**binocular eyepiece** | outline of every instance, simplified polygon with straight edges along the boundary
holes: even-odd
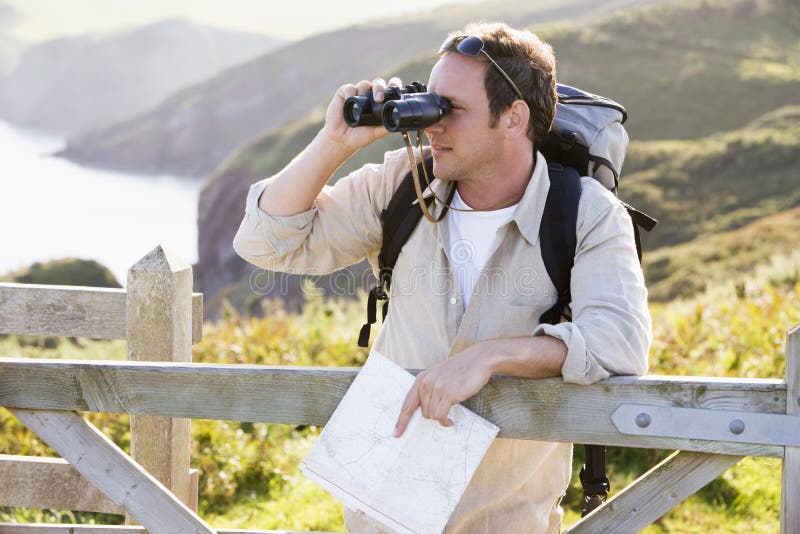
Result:
[[[414,82],[402,88],[396,87],[388,87],[385,92],[384,102],[380,103],[375,102],[371,91],[363,96],[353,96],[346,99],[343,110],[346,123],[351,127],[383,125],[389,132],[398,132],[423,129],[437,122],[451,111],[451,105],[448,99],[440,96],[435,93],[428,93],[425,85],[418,82]]]

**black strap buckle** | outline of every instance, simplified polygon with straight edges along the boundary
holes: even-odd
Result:
[[[368,296],[367,311],[367,322],[362,327],[359,334],[358,346],[363,347],[367,347],[369,343],[369,339],[371,330],[371,325],[377,323],[377,300],[386,301],[382,307],[382,316],[384,321],[388,312],[388,302],[389,296],[386,290],[386,286],[383,272],[381,272],[381,281],[371,289]]]
[[[591,475],[586,465],[583,465],[579,475],[583,488],[583,500],[581,504],[582,518],[605,502],[608,496],[610,489],[610,483],[608,478],[604,474],[602,477],[590,479]]]

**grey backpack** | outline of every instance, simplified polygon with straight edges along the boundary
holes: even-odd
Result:
[[[623,125],[627,118],[627,113],[623,106],[607,98],[589,93],[560,83],[557,87],[558,99],[556,114],[550,131],[539,149],[549,162],[556,162],[574,168],[582,175],[593,177],[612,192],[616,192],[629,139],[626,131]]]

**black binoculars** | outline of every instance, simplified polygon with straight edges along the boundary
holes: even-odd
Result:
[[[402,88],[396,87],[388,87],[385,92],[384,102],[376,103],[373,99],[372,90],[363,96],[349,96],[345,101],[343,109],[345,121],[350,127],[383,125],[389,132],[400,132],[414,130],[421,130],[437,122],[451,111],[451,105],[449,100],[434,93],[428,93],[425,85],[419,82],[414,82]]]

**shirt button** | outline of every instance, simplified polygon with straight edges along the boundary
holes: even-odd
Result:
[[[458,300],[454,297],[453,296],[450,300],[450,304],[453,305],[455,305],[457,301]]]

